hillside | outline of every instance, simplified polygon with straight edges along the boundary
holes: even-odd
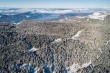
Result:
[[[2,23],[0,25],[0,73],[109,73],[110,71],[110,15],[108,15],[104,20],[87,18],[82,18],[74,17],[69,20],[63,21],[50,21],[46,22],[46,21],[41,22],[35,21],[25,21],[18,25],[13,25]]]

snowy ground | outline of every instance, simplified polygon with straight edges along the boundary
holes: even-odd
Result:
[[[96,13],[94,13],[91,15],[89,15],[89,18],[94,19],[104,20],[107,15],[106,13],[94,12]]]

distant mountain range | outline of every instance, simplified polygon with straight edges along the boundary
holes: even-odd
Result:
[[[13,23],[15,24],[25,20],[33,20],[42,21],[49,20],[47,21],[53,20],[57,20],[62,19],[67,17],[76,16],[86,16],[91,14],[95,12],[105,12],[103,11],[109,12],[110,10],[110,9],[104,8],[80,8],[76,9],[78,8],[72,9],[54,8],[0,8],[0,22],[4,22]]]

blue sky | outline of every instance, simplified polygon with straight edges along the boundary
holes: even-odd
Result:
[[[0,7],[12,7],[27,8],[110,8],[110,0],[0,0]]]

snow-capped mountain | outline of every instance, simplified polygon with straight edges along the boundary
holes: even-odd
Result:
[[[10,13],[10,14],[14,13],[12,14],[17,13],[23,13],[27,12],[38,13],[53,13],[60,14],[71,13],[75,12],[73,13],[78,12],[94,12],[98,11],[102,12],[105,11],[109,11],[110,9],[100,8],[80,8],[68,9],[54,8],[10,8],[4,9],[0,8],[0,13]]]
[[[106,12],[104,11],[109,12],[110,10],[110,9],[98,8],[93,9],[95,8],[78,8],[70,9],[52,8],[0,8],[0,22],[18,23],[24,20],[35,20],[40,21],[38,20],[42,21],[47,20],[45,21],[49,20],[47,21],[54,20],[60,20],[64,18],[67,18],[73,16],[86,16],[91,14],[95,12]]]

